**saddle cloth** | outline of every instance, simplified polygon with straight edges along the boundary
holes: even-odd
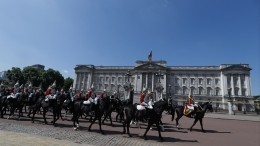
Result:
[[[137,110],[141,110],[139,111],[144,110],[145,110],[145,106],[141,105],[137,105]]]

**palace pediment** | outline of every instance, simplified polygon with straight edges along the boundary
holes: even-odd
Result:
[[[221,70],[226,71],[235,71],[233,70],[238,71],[248,71],[252,70],[252,69],[243,65],[237,64],[233,65],[231,65],[227,67],[222,68]]]
[[[137,66],[133,69],[138,70],[166,70],[167,68],[167,67],[151,62],[147,62],[147,63]]]

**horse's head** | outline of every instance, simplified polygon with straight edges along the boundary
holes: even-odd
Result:
[[[156,102],[155,102],[153,107],[156,108],[158,108],[159,110],[159,108],[163,110],[166,110],[168,107],[168,101],[167,100],[162,98],[162,99]]]
[[[212,102],[207,102],[203,104],[202,105],[201,107],[206,110],[210,110],[208,111],[213,112],[213,109]]]

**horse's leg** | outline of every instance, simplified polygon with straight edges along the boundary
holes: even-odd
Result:
[[[180,112],[175,112],[177,113],[177,118],[175,119],[176,123],[176,126],[179,130],[179,119],[184,115],[179,113]]]
[[[203,127],[203,120],[202,122],[203,118],[202,118],[200,119],[199,119],[201,127],[201,130],[205,133],[206,132]]]
[[[35,108],[33,110],[33,114],[31,119],[32,121],[33,124],[34,122],[34,117],[36,113],[37,112]]]
[[[195,118],[194,122],[190,128],[189,130],[192,131],[193,126],[197,123],[198,119],[199,118]]]
[[[145,132],[143,136],[146,141],[147,139],[146,135],[148,131],[149,131],[151,126],[152,126],[153,122],[152,123],[150,119],[148,122],[148,125]]]
[[[171,109],[171,114],[172,116],[171,121],[173,121],[175,116],[175,108],[173,106]]]
[[[104,117],[102,121],[102,124],[104,124],[104,122],[107,118],[108,117],[108,113],[106,113],[105,112]]]
[[[47,124],[46,115],[47,110],[45,109],[43,109],[43,113],[44,123]]]
[[[74,111],[73,114],[72,118],[73,122],[73,129],[76,130],[77,129],[75,124],[76,118],[75,117],[76,113]]]
[[[103,116],[99,116],[98,118],[99,122],[99,128],[101,133],[104,134],[104,131],[102,130],[101,121],[102,123],[101,118]]]
[[[112,120],[111,113],[111,111],[109,115],[111,126],[114,126]]]
[[[164,141],[163,137],[161,135],[161,129],[159,124],[159,120],[158,122],[156,122],[157,129],[158,131],[159,137],[161,141]]]
[[[88,129],[88,131],[91,131],[91,128],[93,124],[97,119],[97,114],[94,119],[94,121],[93,119]]]

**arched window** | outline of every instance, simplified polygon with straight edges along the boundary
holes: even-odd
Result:
[[[215,91],[215,95],[218,96],[220,95],[220,88],[218,87],[216,87]]]

